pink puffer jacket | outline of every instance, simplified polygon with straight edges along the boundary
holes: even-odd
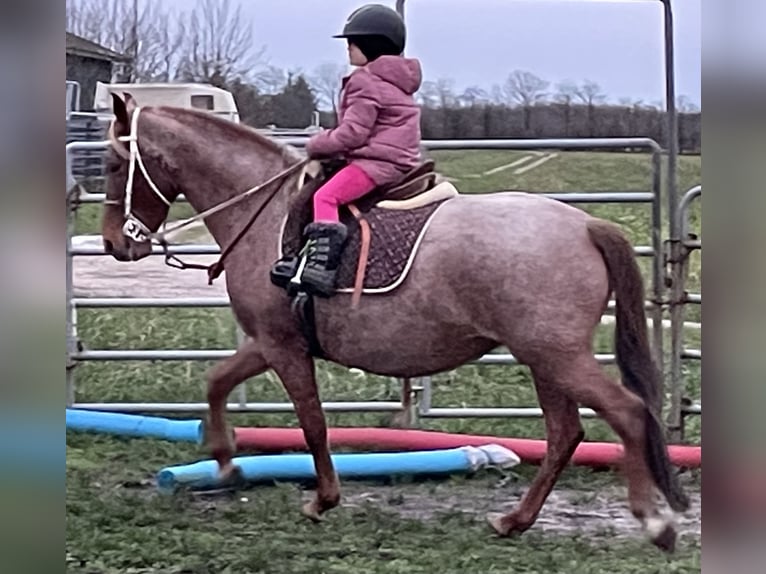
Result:
[[[420,109],[412,95],[420,88],[422,77],[419,60],[397,56],[384,55],[356,70],[344,79],[337,127],[322,132],[312,137],[307,144],[307,153],[313,158],[343,157],[359,167],[378,185],[385,185],[397,181],[407,171],[420,164]]]

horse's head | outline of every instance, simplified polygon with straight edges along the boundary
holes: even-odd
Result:
[[[102,226],[102,234],[105,251],[119,261],[136,261],[150,254],[152,249],[149,235],[157,230],[168,215],[169,207],[179,192],[175,184],[174,167],[167,156],[162,154],[163,145],[171,134],[147,111],[142,114],[132,97],[127,93],[125,101],[113,93],[114,118],[109,135],[112,146],[107,158],[107,185]]]

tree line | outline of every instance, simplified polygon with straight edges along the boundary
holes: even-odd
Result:
[[[308,72],[301,69],[284,70],[269,64],[265,47],[256,46],[252,37],[253,25],[230,0],[199,0],[190,8],[178,10],[164,8],[158,3],[144,2],[139,8],[133,0],[69,0],[66,6],[67,30],[132,57],[132,62],[122,70],[122,81],[178,81],[207,83],[230,90],[236,99],[242,121],[256,127],[306,128],[311,122],[314,110],[321,110],[321,125],[329,127],[335,124],[341,79],[349,68],[339,63],[325,63]],[[577,82],[566,80],[554,85],[526,70],[514,70],[502,82],[487,89],[476,85],[457,91],[452,79],[425,80],[416,96],[422,108],[422,132],[425,139],[521,138],[648,137],[667,146],[666,115],[660,102],[647,103],[624,98],[610,103],[598,83],[588,80]],[[701,143],[701,111],[684,97],[677,100],[680,151],[699,154]]]

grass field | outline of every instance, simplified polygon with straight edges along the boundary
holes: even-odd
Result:
[[[167,499],[156,496],[150,480],[160,467],[207,457],[205,452],[193,446],[67,433],[67,567],[69,572],[216,572],[345,572],[699,572],[699,539],[685,536],[676,557],[667,559],[645,543],[639,534],[614,539],[608,531],[543,532],[537,527],[517,540],[495,540],[484,526],[479,515],[446,505],[436,514],[415,517],[401,513],[401,501],[448,490],[448,498],[466,502],[499,488],[496,475],[441,483],[378,485],[345,485],[347,496],[369,491],[389,493],[382,502],[343,506],[321,526],[304,523],[298,515],[299,499],[310,495],[291,485],[261,487],[230,497],[211,498],[187,495]],[[539,191],[649,189],[650,165],[647,155],[566,153],[520,176],[509,169],[481,179],[464,177],[506,164],[524,155],[520,152],[439,152],[433,154],[444,175],[461,179],[455,184],[465,193],[518,188]],[[79,335],[88,348],[193,348],[226,349],[235,346],[234,324],[227,309],[193,309],[185,310],[144,310],[78,311]],[[78,401],[204,401],[204,372],[211,364],[202,362],[128,363],[86,363],[76,368]],[[434,406],[537,406],[529,377],[524,367],[467,366],[434,378]],[[319,378],[323,400],[398,400],[397,382],[374,376],[351,376],[342,368],[320,363]],[[511,436],[544,437],[541,420],[422,420],[422,428]],[[583,206],[589,212],[621,223],[635,244],[650,245],[650,206]],[[623,504],[621,484],[613,473],[570,468],[559,487],[581,492],[584,498],[604,489],[617,489],[617,503]],[[287,399],[277,379],[269,372],[246,383],[249,400],[280,401]],[[252,426],[297,426],[292,415],[231,415],[231,423]],[[699,157],[681,157],[679,164],[679,190],[686,190],[701,181]],[[329,415],[330,425],[389,425],[387,415]],[[508,504],[516,500],[536,469],[521,465],[506,486]],[[86,205],[78,214],[77,233],[97,233],[99,207]],[[587,440],[614,440],[611,431],[600,421],[586,421]],[[686,365],[688,395],[699,398],[699,365]],[[695,255],[689,275],[689,292],[700,292],[700,262]],[[599,333],[597,352],[610,352],[610,328]],[[699,442],[699,420],[688,420],[688,442]],[[698,203],[692,211],[692,229],[699,229],[701,211]],[[688,347],[699,348],[699,333],[688,332]],[[697,475],[683,477],[693,491],[700,489]],[[698,320],[698,309],[688,312],[690,320]],[[578,512],[576,499],[570,511]],[[648,258],[641,266],[648,271]]]

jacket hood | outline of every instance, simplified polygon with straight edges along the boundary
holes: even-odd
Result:
[[[407,58],[400,56],[383,55],[366,65],[369,72],[394,85],[410,96],[414,94],[420,87],[422,80],[422,72],[419,60],[412,58]]]

